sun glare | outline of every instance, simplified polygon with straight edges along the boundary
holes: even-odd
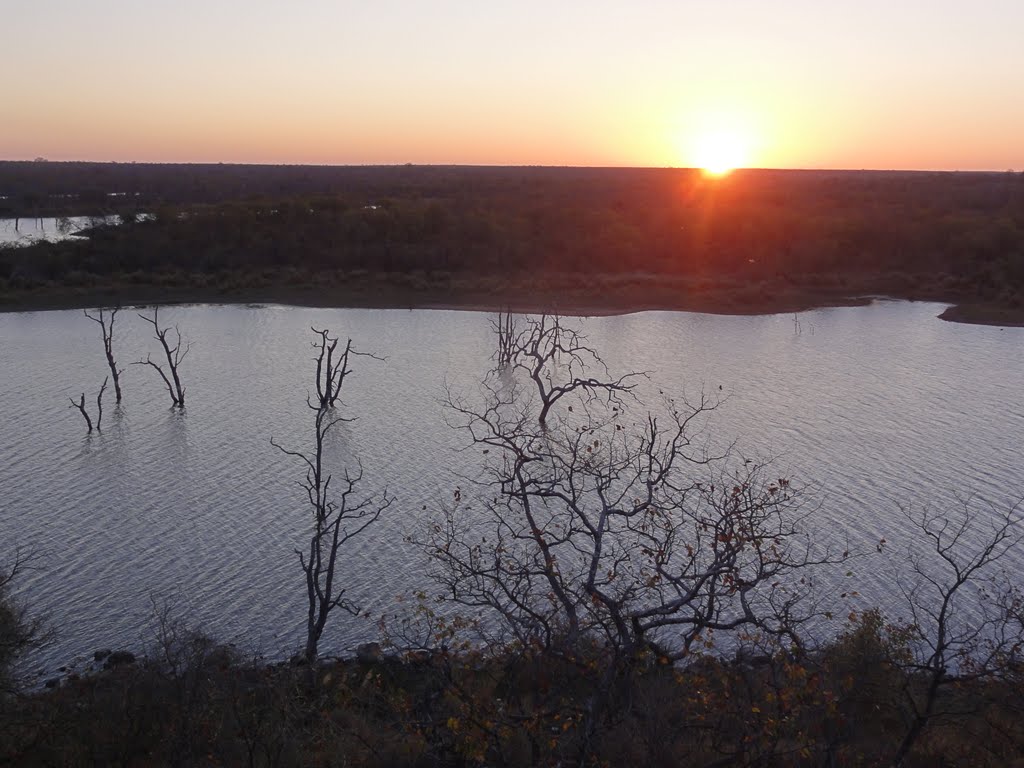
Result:
[[[693,157],[695,165],[703,169],[709,176],[723,176],[738,168],[745,166],[749,161],[749,142],[739,133],[719,130],[700,135],[695,144]]]

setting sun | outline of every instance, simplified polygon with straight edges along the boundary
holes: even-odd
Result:
[[[749,142],[739,133],[731,131],[716,131],[703,134],[696,139],[693,156],[696,165],[712,176],[723,176],[735,169],[747,165],[749,161]]]

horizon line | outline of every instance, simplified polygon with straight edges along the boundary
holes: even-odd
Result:
[[[0,163],[37,164],[129,165],[283,167],[306,168],[398,168],[405,167],[428,168],[558,169],[603,170],[670,170],[704,172],[703,168],[694,166],[656,165],[626,165],[518,164],[451,162],[421,163],[415,162],[341,163],[246,161],[212,161],[194,160],[180,161],[158,160],[93,160],[85,159],[59,160],[38,157],[30,159],[20,158],[0,158]],[[751,166],[733,168],[728,175],[737,172],[796,172],[935,173],[972,173],[1015,174],[1024,172],[1011,167],[1001,169],[987,168],[972,168],[862,167],[808,166],[791,167],[774,166]]]

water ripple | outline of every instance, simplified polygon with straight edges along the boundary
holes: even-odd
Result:
[[[297,462],[272,448],[270,437],[291,448],[306,448],[312,421],[304,402],[311,383],[310,326],[331,327],[387,360],[359,359],[345,393],[346,408],[359,419],[339,426],[327,449],[334,468],[360,459],[367,491],[388,487],[397,502],[380,524],[345,551],[341,575],[362,607],[376,615],[425,582],[423,557],[403,537],[420,530],[457,482],[451,473],[469,458],[455,452],[462,438],[445,426],[439,400],[445,380],[467,391],[488,365],[492,342],[486,314],[468,312],[194,306],[161,310],[162,317],[196,342],[182,371],[189,394],[186,414],[173,413],[159,381],[143,366],[126,366],[123,406],[106,410],[104,433],[87,436],[67,397],[96,391],[106,372],[96,328],[78,312],[0,314],[0,404],[4,438],[0,443],[0,558],[17,543],[40,552],[44,566],[21,581],[21,595],[58,630],[58,640],[30,661],[45,671],[104,646],[137,646],[149,636],[153,602],[172,598],[186,605],[191,618],[215,635],[275,655],[294,649],[302,633],[304,590],[294,551],[308,531]],[[653,371],[649,393],[705,390],[727,396],[711,432],[722,443],[735,438],[745,456],[773,455],[780,470],[816,491],[820,531],[870,551],[882,536],[904,548],[914,546],[898,504],[941,507],[970,492],[999,506],[1014,502],[1024,491],[1019,447],[1024,441],[1024,346],[1020,332],[941,323],[936,305],[883,302],[869,307],[821,310],[803,315],[799,334],[787,316],[730,317],[660,312],[588,320],[586,331],[612,368]],[[144,323],[127,311],[119,319],[118,353],[125,364],[156,349]],[[371,621],[339,617],[323,640],[327,652],[343,649],[375,633]],[[866,600],[886,602],[892,578],[874,565],[859,567],[856,577]]]

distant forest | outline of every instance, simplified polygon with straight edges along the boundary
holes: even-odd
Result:
[[[240,285],[302,284],[321,279],[333,284],[368,274],[430,284],[469,277],[576,276],[583,285],[600,277],[649,277],[754,287],[762,301],[776,291],[800,289],[843,294],[882,293],[901,297],[984,303],[1018,310],[1024,307],[1024,173],[793,171],[749,170],[714,180],[693,169],[530,168],[413,166],[347,167],[182,165],[4,162],[0,164],[0,218],[119,214],[126,224],[93,230],[89,239],[0,251],[0,300],[17,303],[24,296],[58,288],[87,290],[114,284],[201,285],[233,290]]]

